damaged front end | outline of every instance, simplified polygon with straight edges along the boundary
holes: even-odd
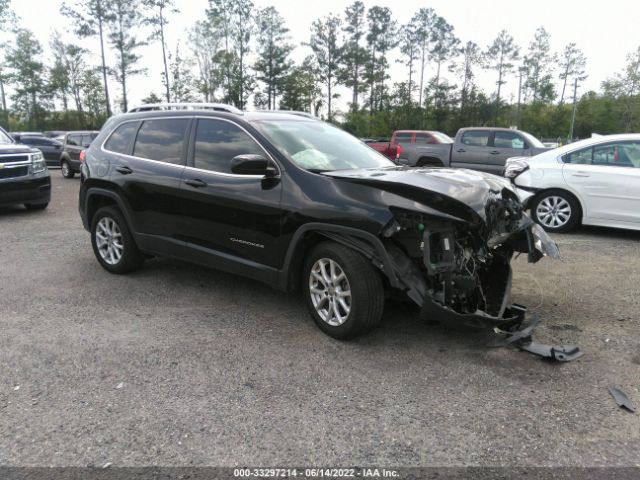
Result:
[[[404,286],[409,297],[420,306],[422,317],[478,327],[498,327],[506,329],[522,324],[525,310],[510,304],[512,273],[510,263],[514,253],[526,253],[530,262],[536,262],[544,256],[559,257],[558,248],[545,232],[524,213],[522,205],[513,191],[506,187],[498,191],[492,190],[486,200],[483,215],[474,222],[443,218],[392,207],[394,218],[384,229],[383,234],[396,276]]]

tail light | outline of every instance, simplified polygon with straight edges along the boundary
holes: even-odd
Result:
[[[82,163],[84,163],[85,159],[85,150],[82,150],[80,153],[79,157],[79,161]]]
[[[398,144],[396,148],[396,159],[399,158],[402,152],[402,148],[401,145]]]

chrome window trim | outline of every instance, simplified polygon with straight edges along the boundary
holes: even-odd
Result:
[[[276,167],[278,171],[278,177],[281,176],[281,169],[279,165],[250,132],[240,125],[228,119],[217,117],[201,115],[185,115],[177,116],[174,115],[170,116],[164,116],[152,117],[147,119],[141,118],[126,120],[118,124],[100,145],[100,150],[105,153],[118,155],[138,160],[141,160],[158,164],[171,166],[179,168],[192,170],[225,177],[246,178],[257,178],[261,179],[265,177],[264,175],[246,175],[218,172],[185,165],[179,165],[161,161],[139,157],[112,151],[105,148],[106,143],[118,128],[126,123],[137,122],[143,123],[144,121],[151,120],[174,119],[186,119],[190,120],[197,119],[208,119],[224,121],[236,126],[246,133],[263,151]],[[195,137],[194,139],[194,151],[195,149]],[[190,141],[190,138],[186,140]]]

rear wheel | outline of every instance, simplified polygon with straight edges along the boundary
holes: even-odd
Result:
[[[68,160],[64,159],[60,161],[61,172],[64,178],[72,178],[75,176],[75,172],[73,170],[70,166]]]
[[[312,251],[305,264],[303,278],[303,290],[310,314],[319,328],[327,334],[338,339],[350,339],[376,327],[381,321],[384,304],[384,293],[382,279],[369,260],[358,253],[337,243],[327,242],[319,245]]]
[[[109,272],[119,274],[127,273],[140,268],[144,260],[135,243],[124,218],[120,211],[113,207],[107,206],[98,210],[92,219],[91,230],[91,240],[95,256],[101,265]]]
[[[534,221],[539,224],[546,230],[552,232],[565,232],[575,227],[580,222],[580,206],[573,196],[561,190],[554,189],[543,192],[537,196],[532,203],[531,208],[531,214]]]

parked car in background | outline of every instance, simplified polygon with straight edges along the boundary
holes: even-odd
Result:
[[[0,128],[0,205],[24,204],[27,209],[38,210],[46,208],[50,200],[51,192],[50,177],[43,154],[38,150],[29,146],[16,143],[7,132]]]
[[[393,160],[397,159],[402,153],[403,149],[407,148],[413,145],[440,144],[452,143],[453,141],[450,137],[443,133],[435,131],[409,130],[398,130],[393,132],[391,139],[389,141],[383,140],[377,141],[365,142],[369,146],[389,158]]]
[[[49,138],[55,138],[62,137],[68,132],[66,131],[59,130],[56,130],[52,131],[48,131],[44,132],[44,135]]]
[[[219,104],[216,109],[144,110],[110,118],[85,154],[78,202],[84,227],[90,232],[92,247],[98,263],[110,273],[124,274],[142,266],[146,255],[170,256],[246,276],[288,291],[301,288],[314,321],[326,333],[337,338],[351,338],[375,327],[381,321],[386,293],[409,299],[422,308],[423,316],[455,322],[496,325],[510,324],[518,315],[509,305],[511,278],[510,260],[515,251],[528,253],[529,262],[537,262],[545,252],[557,255],[556,245],[525,213],[511,183],[502,177],[464,170],[420,169],[397,166],[344,131],[320,120],[282,112],[245,112]]]
[[[453,142],[437,144],[417,144],[402,146],[402,150],[397,160],[398,164],[413,166],[427,166],[465,168],[501,175],[507,158],[518,156],[531,156],[548,149],[534,136],[522,131],[504,128],[499,128],[479,127],[481,128],[463,128],[458,131]]]
[[[640,134],[622,134],[589,138],[528,158],[514,158],[508,160],[504,174],[522,191],[529,192],[521,197],[531,209],[531,217],[547,230],[557,232],[567,231],[579,224],[592,225],[640,230]]]
[[[30,146],[39,150],[43,153],[46,162],[48,166],[60,166],[60,160],[62,152],[62,148],[63,144],[57,140],[39,135],[32,135],[21,135],[18,141],[22,144]]]
[[[68,178],[73,178],[75,174],[80,172],[81,158],[82,151],[88,149],[91,143],[98,135],[99,131],[72,131],[65,134],[64,138],[63,151],[60,160],[60,166],[63,177]]]

